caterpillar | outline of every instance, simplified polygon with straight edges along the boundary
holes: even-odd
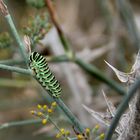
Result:
[[[32,52],[30,56],[30,59],[29,66],[33,71],[35,73],[35,77],[39,82],[41,85],[45,90],[49,90],[51,94],[52,97],[59,98],[61,95],[61,89],[60,85],[53,74],[52,73],[50,69],[49,68],[48,64],[46,60],[43,56],[36,52]]]

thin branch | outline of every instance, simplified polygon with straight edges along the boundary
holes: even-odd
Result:
[[[122,115],[125,111],[127,108],[130,101],[134,96],[136,93],[136,92],[138,89],[140,85],[140,80],[139,78],[131,88],[128,93],[124,98],[122,102],[119,106],[116,113],[115,117],[114,117],[110,127],[108,131],[107,130],[107,134],[105,140],[111,140],[111,139],[116,128]]]
[[[7,7],[4,3],[3,0],[0,0],[0,10],[3,14],[5,18],[8,23],[14,37],[16,41],[19,46],[20,52],[22,56],[23,57],[25,62],[27,63],[25,64],[28,64],[27,60],[27,56],[25,50],[22,40],[21,40],[16,28],[10,14]]]
[[[0,125],[0,130],[7,128],[17,126],[15,127],[19,126],[22,126],[27,125],[40,123],[42,120],[40,119],[36,120],[32,119],[29,120],[17,121],[6,123]]]
[[[11,59],[8,59],[4,60],[0,60],[0,64],[9,65],[19,65],[24,64],[24,60]]]
[[[106,76],[101,73],[103,72],[99,72],[101,71],[94,66],[90,64],[86,63],[83,61],[77,58],[75,58],[75,60],[76,64],[77,64],[84,70],[89,74],[92,76],[93,76],[99,80],[105,83],[112,88],[117,92],[122,95],[125,95],[126,93],[124,89],[119,84],[112,80],[107,78]]]
[[[7,70],[8,71],[22,73],[20,74],[32,75],[32,72],[30,70],[16,67],[4,65],[5,64],[0,64],[0,69]]]
[[[28,64],[27,55],[25,49],[25,48],[21,39],[14,24],[12,19],[10,15],[11,14],[6,15],[5,17],[8,23],[14,37],[19,47],[20,51],[21,54],[24,59],[24,60],[28,66]]]
[[[57,130],[61,133],[61,130],[58,126],[51,118],[51,117],[48,116],[48,120],[54,125]],[[65,140],[69,140],[69,138],[67,137],[68,136],[62,135]]]
[[[47,4],[48,11],[50,15],[51,19],[55,26],[59,35],[60,40],[64,48],[64,49],[70,58],[71,57],[73,56],[73,53],[69,45],[68,41],[67,41],[63,32],[57,20],[57,18],[56,13],[54,9],[53,4],[51,1],[52,0],[45,0],[46,2],[46,6]]]
[[[77,64],[84,70],[89,74],[93,76],[99,80],[105,83],[109,86],[111,87],[120,94],[123,95],[125,95],[125,93],[124,89],[120,86],[114,81],[109,79],[104,75],[94,66],[90,64],[86,63],[83,61],[77,58],[75,60],[76,65]],[[19,68],[5,65],[4,64],[0,64],[0,69],[8,70],[9,71],[18,72],[23,74],[32,75],[31,71],[30,71],[26,69]],[[48,61],[53,61],[55,62],[56,60],[58,63],[58,61],[60,62],[66,61],[70,61],[65,55],[60,57],[58,56],[59,57],[54,57],[50,58],[52,59],[48,58]],[[57,61],[57,60],[56,58],[59,58],[59,60]]]
[[[47,56],[46,59],[47,62],[59,62],[57,63],[62,62],[66,62],[70,61],[68,57],[65,55],[60,55],[58,56]],[[8,59],[6,60],[0,60],[0,64],[11,65],[20,65],[24,63],[24,61],[22,60],[12,59]]]
[[[59,56],[54,56],[46,57],[47,62],[69,62],[71,60],[66,56],[68,55],[57,55]]]
[[[53,98],[53,100],[57,102],[58,105],[68,118],[69,119],[70,119],[74,127],[75,126],[79,131],[79,132],[83,133],[84,132],[84,128],[80,122],[73,114],[70,110],[64,103],[60,98]],[[51,94],[49,90],[48,92],[51,96],[52,92]]]
[[[84,62],[77,58],[75,58],[75,62],[82,68],[90,74],[96,78],[104,82],[108,85],[114,89],[119,93],[123,95],[125,94],[125,91],[121,88],[123,87],[117,86],[119,85],[115,82],[111,80],[110,80],[103,75],[103,74],[99,72],[99,70],[93,66],[91,66],[91,65]],[[46,4],[48,8],[48,10],[50,14],[52,20],[57,29],[61,42],[65,50],[70,50],[70,47],[66,45],[68,44],[67,40],[65,40],[65,37],[63,32],[58,23],[56,18],[56,14],[54,10],[53,5],[51,1],[52,0],[46,0]],[[70,58],[69,56],[68,53],[67,55],[72,62],[74,60],[74,56],[72,54]]]

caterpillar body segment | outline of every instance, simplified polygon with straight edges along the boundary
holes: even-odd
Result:
[[[29,65],[32,70],[34,71],[35,75],[35,77],[39,82],[42,86],[44,88],[47,90],[49,90],[51,92],[51,96],[56,97],[54,98],[59,98],[61,95],[61,88],[59,83],[56,79],[55,77],[50,70],[48,64],[46,60],[43,56],[36,52],[32,52],[30,56],[30,61]]]

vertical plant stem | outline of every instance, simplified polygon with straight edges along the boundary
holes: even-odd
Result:
[[[112,121],[111,126],[110,126],[108,131],[107,132],[107,136],[106,134],[105,140],[111,140],[111,139],[116,128],[122,115],[127,108],[128,106],[128,104],[135,94],[140,85],[140,79],[135,82],[135,83],[131,88],[124,98],[122,102],[119,106],[116,114]]]
[[[0,0],[0,11],[3,15],[8,23],[14,37],[18,45],[19,45],[20,51],[21,54],[24,59],[24,60],[26,63],[27,64],[28,64],[25,50],[24,46],[21,39],[20,38],[20,37],[15,26],[10,14],[9,13],[8,9],[4,2],[2,1],[4,0]]]
[[[53,98],[52,95],[52,91],[51,93],[48,89],[47,91],[44,87],[45,92],[46,90],[47,92],[50,96],[58,105],[59,108],[60,106],[60,108],[71,122],[75,128],[76,127],[79,131],[81,133],[85,132],[84,131],[84,128],[80,122],[73,114],[70,110],[64,103],[60,98]],[[35,76],[33,77],[38,81]]]
[[[22,40],[21,40],[16,28],[10,15],[10,14],[6,15],[5,17],[8,23],[14,37],[19,47],[20,51],[21,54],[23,58],[27,65],[28,65],[27,57],[24,46],[22,42]]]

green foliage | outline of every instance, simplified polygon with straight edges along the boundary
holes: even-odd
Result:
[[[26,0],[27,4],[28,4],[38,9],[43,8],[45,5],[45,1],[43,0]]]
[[[10,47],[13,40],[12,39],[9,34],[10,33],[4,32],[0,34],[0,47],[1,49],[5,48]]]
[[[45,35],[50,29],[51,28],[51,24],[49,23],[47,14],[42,14],[44,15],[38,15],[34,17],[30,17],[27,23],[27,25],[24,25],[24,26],[22,30],[23,34],[25,34],[29,36],[31,40],[32,46],[35,46],[33,45],[39,42],[39,40],[43,39]]]

